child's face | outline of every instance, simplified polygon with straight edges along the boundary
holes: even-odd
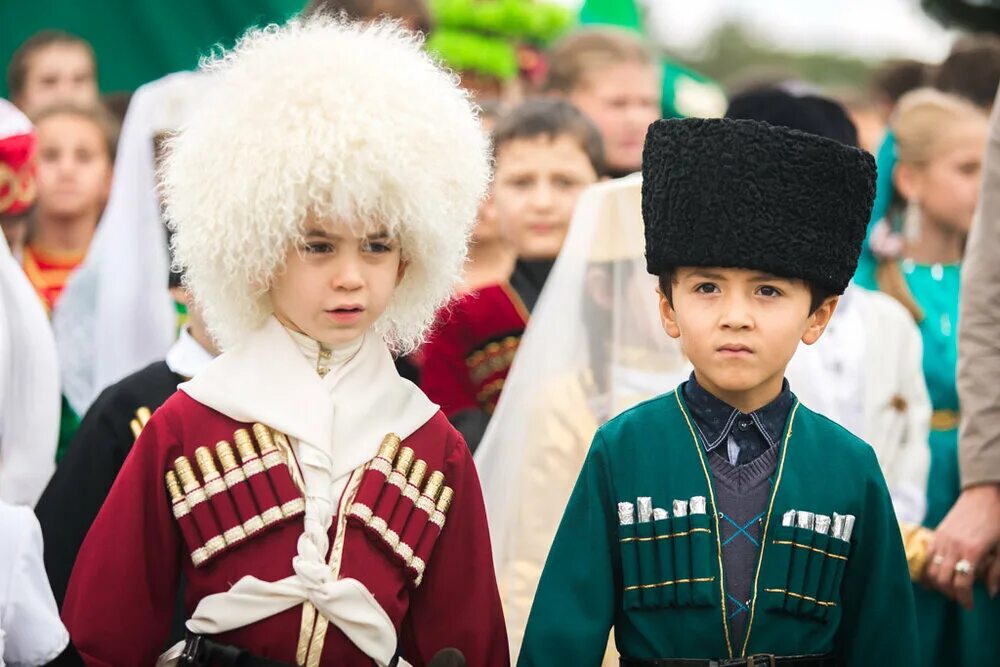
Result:
[[[502,146],[497,153],[493,190],[493,206],[501,228],[518,256],[525,259],[554,259],[562,247],[577,199],[584,188],[597,181],[597,175],[586,153],[575,138],[567,135],[559,135],[554,138],[544,136],[512,140]]]
[[[745,269],[683,267],[677,269],[672,286],[672,306],[661,293],[660,298],[661,321],[667,334],[680,340],[683,351],[695,368],[699,382],[718,397],[736,406],[744,404],[743,398],[762,393],[772,399],[779,391],[786,367],[800,341],[809,344],[816,342],[824,330],[836,305],[837,298],[828,299],[815,313],[810,313],[811,293],[804,281],[777,277]]]
[[[942,148],[928,164],[917,167],[899,164],[897,183],[902,182],[901,190],[907,199],[918,202],[925,219],[963,233],[968,233],[979,198],[981,166],[987,139],[987,127],[985,121],[952,126],[940,140]]]
[[[285,269],[275,280],[269,292],[275,314],[282,323],[328,345],[338,345],[352,342],[368,330],[387,308],[395,288],[403,276],[405,265],[401,260],[400,241],[377,231],[358,238],[346,225],[309,220],[301,244],[291,246],[287,251]]]
[[[600,131],[604,143],[605,159],[610,169],[616,172],[626,173],[638,171],[641,167],[642,152],[646,133],[650,124],[661,117],[661,87],[657,69],[638,63],[622,63],[605,67],[592,72],[570,96],[570,101],[592,119]]]
[[[90,119],[70,113],[60,113],[45,118],[36,128],[38,144],[37,165],[38,210],[46,217],[72,218],[87,215],[98,215],[106,203],[109,194],[112,172],[112,162],[102,130]]]
[[[55,104],[70,103],[82,106],[91,106],[97,102],[98,94],[94,64],[90,52],[84,47],[77,44],[56,43],[42,49],[30,56],[23,90],[16,103],[28,116],[32,116],[45,108]]]

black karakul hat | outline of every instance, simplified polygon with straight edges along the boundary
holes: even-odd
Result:
[[[875,160],[869,153],[819,136],[750,120],[716,119],[657,120],[648,130],[643,153],[642,211],[645,228],[647,270],[656,276],[674,267],[687,266],[743,268],[764,271],[781,277],[798,278],[842,294],[856,269],[875,194]]]

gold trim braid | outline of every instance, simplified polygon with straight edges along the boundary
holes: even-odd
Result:
[[[678,584],[710,582],[715,580],[715,577],[707,577],[703,578],[687,578],[660,582],[652,584],[638,585],[629,586],[624,588],[624,591],[643,590],[669,586]]]
[[[366,466],[361,466],[353,471],[349,479],[338,508],[336,532],[329,560],[333,580],[339,579],[346,533],[348,509],[352,504],[358,490]],[[321,657],[329,622],[327,618],[317,613],[309,642],[307,658],[304,667],[319,667]],[[300,644],[303,638],[300,634]]]
[[[749,643],[758,592],[759,579],[764,559],[764,551],[775,499],[782,479],[784,466],[796,414],[800,404],[797,399],[789,415],[787,431],[783,442],[780,463],[779,463],[766,518],[760,552],[758,556],[758,563],[753,585],[749,616],[743,647],[741,654],[745,655]]]
[[[720,603],[724,634],[729,658],[733,658],[733,651],[729,634],[725,600],[724,573],[722,558],[721,532],[719,524],[719,519],[715,501],[713,484],[702,453],[702,449],[680,397],[679,391],[675,389],[675,399],[688,427],[707,483],[715,527],[719,573]]]
[[[711,530],[706,528],[696,528],[686,531],[662,535],[647,537],[632,537],[620,538],[619,543],[636,542],[646,542],[669,539],[677,537],[684,537],[696,533],[711,533]]]

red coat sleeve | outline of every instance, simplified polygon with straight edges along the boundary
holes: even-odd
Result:
[[[464,654],[468,665],[480,667],[506,667],[510,662],[508,642],[492,557],[484,501],[475,467],[467,446],[458,434],[452,430],[446,461],[445,484],[452,487],[455,495],[442,532],[429,559],[423,582],[411,595],[408,630],[402,640],[402,656],[417,665],[425,664],[442,648],[456,648]]]
[[[424,361],[421,371],[421,388],[430,400],[438,404],[446,416],[450,418],[460,411],[480,408],[476,395],[476,391],[471,381],[465,360],[471,351],[473,334],[468,321],[466,310],[470,297],[466,296],[454,302],[439,315],[439,324],[431,338],[422,349]]]
[[[180,454],[180,449],[168,426],[169,417],[161,408],[144,429],[125,462],[82,546],[70,579],[62,617],[77,650],[88,666],[153,665],[167,638],[174,613],[180,566],[180,535],[168,501],[163,477],[171,457]]]

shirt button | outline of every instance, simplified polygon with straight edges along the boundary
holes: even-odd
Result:
[[[750,422],[746,420],[742,420],[738,422],[738,426],[739,430],[743,431],[747,431],[750,425]]]

